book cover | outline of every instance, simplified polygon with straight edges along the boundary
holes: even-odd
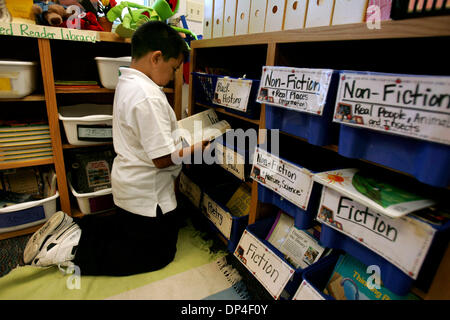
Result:
[[[239,187],[227,203],[226,205],[230,211],[233,216],[239,217],[248,215],[250,211],[251,195],[251,191],[248,185],[244,183],[239,186]]]
[[[46,139],[34,140],[19,141],[13,142],[0,142],[0,149],[4,150],[4,148],[18,147],[21,146],[29,146],[36,145],[49,144],[51,143],[51,139],[49,138],[44,138]]]
[[[0,149],[0,159],[3,158],[14,156],[25,155],[40,153],[45,152],[52,152],[52,150],[51,146],[49,146],[45,148],[29,148],[25,149],[9,150],[5,151]]]
[[[324,292],[332,296],[337,300],[419,300],[418,297],[411,293],[405,296],[400,296],[393,293],[382,285],[380,274],[376,275],[377,269],[373,268],[369,268],[358,260],[347,254],[340,256]]]
[[[341,194],[350,197],[354,200],[372,209],[377,212],[392,218],[398,218],[406,215],[418,210],[429,207],[436,204],[435,200],[425,198],[406,189],[406,188],[382,181],[376,177],[371,175],[366,172],[362,172],[357,169],[352,168],[318,173],[313,176],[313,180],[337,191]]]
[[[7,125],[0,125],[0,133],[5,133],[26,132],[45,131],[49,132],[49,125],[47,124],[34,124],[36,125],[30,124],[25,124],[21,123],[23,124]]]
[[[219,119],[216,113],[213,109],[208,109],[208,110],[201,112],[187,118],[178,121],[178,125],[181,130],[178,130],[179,137],[183,140],[185,144],[192,145],[203,140],[213,140],[219,136],[225,133],[227,129],[231,129],[230,124],[225,120],[219,120]]]
[[[318,244],[318,240],[312,235],[317,231],[312,228],[307,230],[301,230],[295,227],[293,218],[280,210],[276,219],[266,239],[268,241],[284,255],[286,260],[296,268],[305,268],[319,260],[326,249]]]

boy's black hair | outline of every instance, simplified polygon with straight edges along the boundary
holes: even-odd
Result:
[[[131,42],[131,53],[133,59],[138,59],[140,58],[149,52],[161,50],[164,60],[172,58],[177,59],[181,53],[182,54],[185,62],[189,56],[189,50],[186,43],[177,31],[162,21],[149,21],[138,28],[133,34]]]

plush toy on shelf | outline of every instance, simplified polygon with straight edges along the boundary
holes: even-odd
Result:
[[[98,22],[96,14],[90,11],[85,10],[85,9],[79,1],[75,0],[60,0],[59,3],[48,1],[42,1],[34,0],[34,2],[32,10],[39,25],[47,25],[56,27],[71,28],[86,30],[100,31],[104,31]]]
[[[63,22],[66,19],[72,14],[66,12],[66,8],[63,6],[54,2],[48,1],[37,1],[35,0],[33,5],[32,10],[36,18],[36,22],[41,25],[60,26]]]
[[[139,4],[123,1],[107,12],[107,19],[112,22],[119,18],[121,22],[117,27],[115,32],[120,36],[126,38],[130,38],[138,27],[148,21],[155,20],[164,21],[173,16],[177,12],[179,4],[179,0],[158,0],[150,7],[144,6]],[[197,37],[189,30],[176,27],[172,27],[179,32],[191,35],[195,38]],[[122,10],[127,9],[128,13],[122,17]]]

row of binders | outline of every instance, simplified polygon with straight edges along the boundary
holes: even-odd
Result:
[[[43,159],[47,159],[53,156],[51,144],[51,139],[49,130],[49,126],[47,123],[39,122],[20,123],[16,122],[5,122],[0,125],[0,163]]]

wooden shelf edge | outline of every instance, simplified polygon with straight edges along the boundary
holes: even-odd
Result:
[[[277,43],[324,41],[362,40],[406,38],[450,36],[450,16],[438,16],[436,17],[426,17],[410,19],[382,21],[379,29],[369,29],[366,23],[360,23],[330,26],[309,28],[250,34],[193,41],[191,43],[191,48],[201,48],[246,45],[252,45]]]
[[[115,89],[99,88],[95,88],[91,89],[56,89],[56,94],[82,94],[101,93],[115,93]],[[164,93],[174,93],[174,89],[172,88],[163,88]]]
[[[100,41],[110,42],[125,43],[131,43],[131,38],[124,38],[120,37],[117,33],[113,32],[99,32],[99,35]]]
[[[8,162],[4,163],[0,162],[0,170],[12,169],[14,168],[27,167],[43,165],[52,164],[54,163],[54,158],[53,157],[46,159],[30,160],[26,161]]]
[[[91,145],[72,145],[68,143],[64,143],[63,142],[62,147],[64,150],[69,149],[86,148],[93,147],[97,147],[111,145],[113,144],[112,140],[111,142],[107,142],[99,144]]]
[[[44,223],[41,224],[23,229],[4,233],[0,233],[0,240],[3,240],[11,238],[25,235],[32,234],[42,227]]]
[[[26,96],[22,98],[0,98],[0,103],[3,102],[17,102],[36,101],[45,101],[45,96],[42,92],[42,94],[37,93],[39,94],[31,94]]]

